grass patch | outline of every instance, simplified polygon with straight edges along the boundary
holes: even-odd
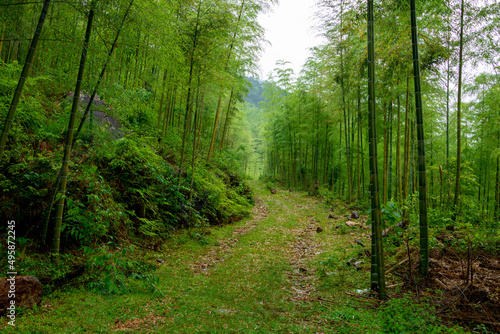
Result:
[[[202,227],[173,233],[158,252],[146,252],[134,261],[156,263],[159,269],[154,272],[158,279],[156,288],[162,291],[161,295],[140,287],[141,281],[130,283],[128,294],[104,294],[79,288],[60,290],[44,298],[42,306],[22,314],[17,320],[15,330],[6,325],[6,320],[2,319],[0,325],[5,333],[61,333],[120,332],[217,333],[413,333],[418,325],[418,332],[439,333],[460,333],[459,329],[448,329],[442,326],[436,318],[429,315],[427,303],[413,304],[410,299],[389,301],[381,307],[346,294],[369,288],[369,260],[355,240],[365,238],[366,230],[342,227],[341,219],[329,219],[328,208],[317,199],[300,192],[289,193],[282,191],[272,194],[262,185],[255,183],[254,188],[259,199],[250,218],[225,226]],[[363,263],[352,266],[352,257]],[[344,215],[340,206],[336,215]]]

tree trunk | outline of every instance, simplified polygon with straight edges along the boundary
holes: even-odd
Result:
[[[2,157],[5,150],[7,138],[9,131],[13,121],[14,115],[18,105],[23,88],[28,76],[40,37],[50,3],[50,0],[45,0],[40,16],[35,33],[32,40],[19,81],[17,86],[6,118],[5,123],[0,140],[0,161]]]
[[[496,215],[496,220],[499,221],[500,219],[500,152],[497,156],[496,163],[496,176],[495,197],[495,203],[494,218]],[[500,146],[500,128],[498,131],[498,142]]]
[[[428,234],[427,205],[427,189],[426,172],[425,145],[422,102],[421,95],[420,68],[419,62],[417,20],[415,0],[410,0],[411,10],[411,27],[413,59],[415,94],[417,131],[418,147],[418,160],[419,182],[420,235],[420,251],[419,272],[422,277],[428,275],[429,261]]]
[[[462,0],[461,4],[460,25],[460,31],[459,54],[459,67],[458,90],[457,115],[457,152],[456,175],[456,179],[455,190],[452,219],[455,220],[458,214],[459,207],[460,187],[461,163],[461,109],[462,87],[463,56],[463,39],[464,17],[464,0]]]
[[[220,152],[222,152],[224,146],[227,133],[229,125],[230,119],[231,106],[233,101],[234,91],[234,87],[231,91],[230,98],[228,104],[227,112],[226,117],[223,128],[222,136],[220,146]]]
[[[77,131],[75,135],[75,140],[77,139],[82,129],[87,116],[91,108],[96,95],[97,95],[97,91],[101,83],[106,72],[106,70],[111,60],[119,38],[120,33],[122,29],[126,19],[129,13],[134,0],[131,0],[123,18],[120,27],[117,32],[111,48],[107,56],[106,61],[102,69],[97,82],[92,93],[88,102],[84,113]]]
[[[398,104],[397,119],[398,117],[397,133],[396,156],[396,172],[397,176],[396,178],[397,182],[396,195],[396,201],[402,204],[402,191],[401,160],[401,113],[400,96],[398,92],[397,102]]]
[[[88,47],[91,34],[92,26],[94,15],[94,2],[92,2],[88,17],[88,21],[86,31],[84,45],[82,51],[76,86],[75,89],[71,113],[67,132],[65,149],[62,163],[59,192],[59,198],[56,209],[56,214],[54,226],[52,249],[52,254],[55,255],[59,254],[60,250],[60,239],[63,213],[64,209],[64,204],[66,197],[66,187],[67,183],[73,138],[74,126],[80,98],[80,94]]]
[[[360,166],[360,160],[362,159],[361,154],[361,138],[362,134],[361,121],[361,94],[360,90],[361,86],[359,83],[358,88],[358,92],[357,107],[358,111],[357,134],[357,169],[357,186],[358,198],[359,202],[362,198],[361,185],[361,180],[364,176],[363,171]]]
[[[379,293],[379,299],[386,300],[385,275],[383,249],[382,231],[380,202],[378,178],[377,147],[376,117],[375,82],[375,58],[374,33],[373,0],[367,0],[368,4],[368,26],[367,30],[368,40],[368,93],[369,99],[368,103],[369,119],[369,148],[370,156],[369,160],[370,164],[371,197],[372,217],[372,254],[371,289]]]
[[[167,77],[167,69],[164,70],[164,71],[162,87],[161,93],[160,104],[158,112],[158,117],[157,126],[159,127],[161,123],[162,118],[164,111],[163,106],[165,98],[165,92]]]
[[[410,161],[409,157],[410,143],[410,135],[409,112],[409,78],[407,78],[406,98],[405,113],[405,126],[404,149],[403,169],[402,192],[402,199],[401,201],[404,207],[403,212],[403,218],[405,221],[409,221],[409,213],[407,208],[406,210],[407,199],[408,201],[409,183],[409,173]]]
[[[388,179],[388,153],[389,155],[388,148],[388,110],[387,105],[385,102],[383,110],[384,111],[383,118],[384,122],[383,145],[383,173],[382,196],[382,205],[386,205],[387,201]]]
[[[198,81],[197,94],[197,100],[195,112],[194,132],[192,149],[191,172],[191,176],[190,189],[189,202],[192,203],[194,190],[194,181],[196,154],[197,147],[196,142],[198,135],[200,131],[201,122],[197,119],[200,118],[203,111],[204,105],[204,93],[202,92],[200,98],[200,84]],[[192,210],[192,206],[190,206],[189,210]]]
[[[500,220],[500,155],[498,155],[496,161],[496,178],[495,197],[496,201],[495,205],[495,209],[496,221]]]
[[[393,200],[392,190],[393,184],[393,179],[392,175],[393,171],[392,172],[393,166],[393,126],[392,107],[392,103],[391,101],[389,108],[389,151],[388,172],[388,200],[391,201]]]
[[[218,125],[220,116],[220,112],[222,97],[222,91],[219,96],[214,123],[214,127],[210,144],[208,151],[207,161],[210,161],[212,153],[214,151],[216,135],[218,130]],[[224,72],[228,72],[230,59],[231,59],[235,41],[239,27],[239,26],[244,9],[245,5],[245,0],[243,0],[241,6],[231,43],[228,53]]]
[[[182,139],[181,158],[179,168],[179,173],[183,172],[182,171],[182,167],[184,162],[185,148],[190,125],[190,121],[192,113],[191,100],[194,63],[195,62],[194,57],[197,46],[198,41],[199,27],[200,22],[201,1],[200,3],[197,12],[196,24],[194,28],[194,33],[192,49],[190,54],[189,63],[190,65],[189,70],[189,74],[187,86],[187,92],[185,113],[184,124],[184,129]],[[180,183],[180,177],[179,180]]]

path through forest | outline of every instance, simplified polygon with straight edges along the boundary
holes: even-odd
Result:
[[[315,333],[338,332],[339,323],[331,315],[336,303],[343,304],[342,300],[333,301],[332,291],[325,293],[325,285],[321,286],[318,271],[318,260],[324,252],[329,252],[334,248],[345,254],[344,247],[353,247],[354,239],[349,233],[341,234],[336,227],[339,222],[327,218],[330,214],[327,207],[316,199],[303,193],[278,191],[275,195],[260,185],[256,188],[258,196],[251,218],[235,225],[204,231],[209,233],[222,234],[218,241],[197,254],[187,255],[184,251],[170,252],[162,270],[170,279],[177,277],[175,283],[165,288],[165,294],[170,297],[165,315],[157,324],[149,323],[151,329],[156,325],[167,328],[173,333]],[[115,324],[117,330],[142,328],[148,322],[147,317],[142,324],[133,319]],[[359,282],[360,287],[366,286],[366,282]]]
[[[366,288],[368,284],[368,270],[358,271],[345,264],[349,257],[360,252],[360,246],[353,241],[366,235],[366,230],[345,226],[346,217],[340,218],[340,212],[349,213],[346,208],[338,208],[339,212],[331,211],[318,199],[299,192],[279,191],[274,195],[259,183],[256,187],[257,200],[251,217],[227,226],[203,228],[177,234],[160,251],[151,254],[160,267],[155,273],[160,279],[161,296],[144,291],[120,295],[101,295],[82,290],[57,293],[45,299],[40,310],[26,315],[18,321],[20,328],[36,328],[39,333],[120,332],[198,333],[300,333],[377,332],[376,327],[372,327],[374,310],[358,303],[344,293]],[[361,256],[362,266],[369,267],[368,257]],[[337,215],[337,219],[327,217]]]

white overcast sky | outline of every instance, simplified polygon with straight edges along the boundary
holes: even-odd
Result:
[[[271,45],[266,44],[262,53],[260,61],[261,79],[267,79],[275,67],[276,61],[281,60],[292,62],[288,66],[293,69],[297,76],[300,72],[302,66],[310,55],[308,51],[309,48],[321,44],[321,38],[317,37],[317,33],[314,29],[314,14],[316,10],[316,0],[280,0],[278,5],[273,6],[271,13],[259,15],[259,21],[265,30],[265,39],[271,43]]]

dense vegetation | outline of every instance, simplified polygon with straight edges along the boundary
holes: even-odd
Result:
[[[340,1],[319,1],[323,32],[328,42],[312,50],[312,55],[298,76],[283,62],[278,63],[273,76],[264,84],[266,100],[258,103],[259,110],[248,107],[249,115],[262,113],[266,121],[261,128],[260,142],[256,143],[256,152],[264,155],[263,173],[266,178],[292,189],[304,190],[332,199],[341,198],[371,211],[373,223],[373,263],[377,269],[384,266],[381,246],[383,229],[396,229],[399,238],[420,238],[419,272],[425,278],[429,267],[429,245],[435,243],[440,230],[445,228],[465,230],[466,239],[478,249],[498,255],[500,231],[500,116],[498,109],[499,78],[497,72],[500,53],[494,40],[498,38],[498,8],[496,2],[469,3],[464,1]],[[383,270],[375,269],[371,277],[377,277],[373,287],[384,298]]]
[[[242,74],[252,70],[262,31],[255,21],[256,16],[267,4],[254,1],[229,2],[184,1],[175,3],[153,2],[68,1],[49,4],[33,64],[11,127],[1,163],[1,220],[18,220],[18,235],[41,244],[52,239],[56,209],[62,198],[66,200],[62,226],[63,250],[69,246],[92,245],[118,237],[125,238],[136,235],[147,244],[154,244],[179,227],[226,223],[247,215],[253,200],[250,190],[244,182],[235,159],[245,140],[232,119],[238,119],[238,109],[248,85]],[[6,116],[34,33],[41,7],[38,3],[27,4],[14,2],[2,5],[1,18],[0,71],[2,124],[6,123]],[[73,119],[82,119],[69,126],[74,136],[70,161],[67,189],[61,189],[61,162],[68,137],[68,123]],[[79,68],[82,75],[74,89],[75,79]],[[84,53],[87,62],[77,62]],[[74,95],[77,89],[81,90],[79,99]]]
[[[275,1],[255,0],[224,0],[140,1],[128,0],[56,1],[36,2],[12,1],[0,4],[0,124],[4,125],[0,145],[0,220],[16,221],[16,236],[20,249],[19,274],[34,274],[51,287],[74,276],[103,294],[129,292],[130,278],[139,279],[159,295],[153,264],[134,257],[136,248],[158,252],[167,241],[177,240],[181,229],[202,245],[208,244],[205,227],[232,223],[249,215],[255,199],[246,179],[261,179],[273,193],[277,187],[303,191],[322,198],[326,204],[372,214],[372,249],[359,252],[371,256],[371,288],[386,300],[384,250],[392,260],[405,253],[410,263],[406,278],[407,290],[419,292],[428,281],[429,258],[451,247],[463,258],[467,257],[466,285],[473,282],[473,254],[500,255],[500,130],[498,61],[499,13],[495,2],[433,1],[319,1],[321,30],[328,42],[311,50],[312,55],[298,76],[281,60],[272,76],[264,81],[252,77],[264,33],[255,18]],[[419,279],[414,281],[411,253],[418,249]],[[324,280],[327,267],[344,270],[333,259],[322,261]],[[386,304],[384,312],[397,313],[398,303]],[[45,261],[47,252],[54,261]]]
[[[458,116],[458,78],[460,66],[460,25],[461,3],[438,1],[416,2],[420,37],[420,64],[422,75],[422,90],[430,214],[433,219],[445,219],[454,208],[457,156],[457,121],[461,128],[461,159],[458,216],[472,223],[485,223],[499,220],[498,170],[500,141],[498,105],[498,77],[493,69],[497,68],[499,55],[496,44],[491,41],[498,36],[497,7],[489,2],[479,5],[464,3],[463,61],[468,74],[462,76],[462,115]],[[335,191],[348,200],[363,199],[368,194],[367,121],[366,6],[366,2],[321,1],[325,35],[330,43],[313,49],[313,54],[298,78],[283,64],[276,70],[267,90],[268,101],[260,105],[269,116],[265,139],[268,147],[265,173],[290,187],[308,189],[318,184]],[[409,4],[398,1],[375,1],[375,33],[377,106],[381,179],[381,197],[384,204],[392,200],[404,205],[418,189],[417,146]]]

